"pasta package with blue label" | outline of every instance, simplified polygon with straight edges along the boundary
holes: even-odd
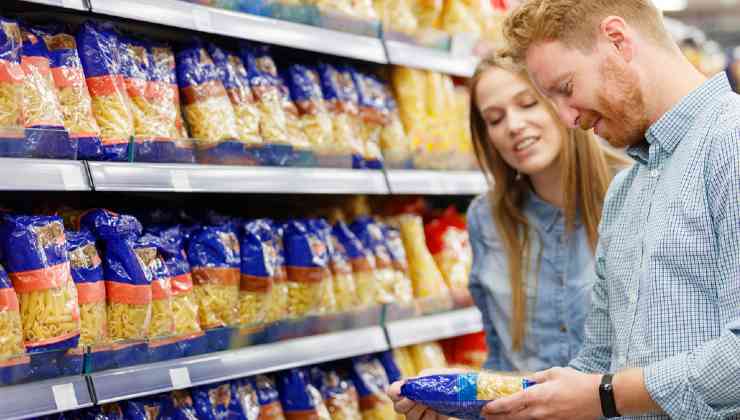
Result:
[[[331,416],[332,420],[362,420],[359,403],[359,398],[355,386],[349,381],[342,379],[335,370],[329,370],[325,371],[318,367],[314,367],[310,369],[311,380],[315,387],[320,391],[325,404]]]
[[[240,55],[243,62],[246,67],[251,87],[255,96],[258,109],[260,113],[260,134],[266,144],[291,144],[288,137],[286,117],[282,104],[282,93],[280,89],[280,84],[276,76],[277,70],[270,56],[260,52],[260,47],[255,45],[247,44],[240,49]]]
[[[276,252],[276,256],[275,275],[266,316],[266,322],[272,322],[280,320],[288,317],[289,313],[288,307],[289,295],[287,272],[285,264],[285,250],[283,241],[284,229],[282,225],[271,221],[273,237],[273,246]]]
[[[152,273],[139,255],[136,242],[142,231],[142,227],[138,220],[132,216],[119,214],[103,209],[95,209],[87,212],[81,218],[81,226],[91,231],[102,245],[103,267],[108,303],[108,318],[109,334],[112,340],[117,341],[142,340],[147,338],[152,312]]]
[[[147,335],[150,338],[159,338],[170,337],[174,335],[176,331],[175,324],[175,316],[172,303],[172,292],[171,277],[166,265],[157,250],[161,247],[159,238],[151,234],[147,234],[139,238],[135,246],[135,252],[147,269],[151,272],[152,310],[151,318]]]
[[[320,232],[329,252],[329,259],[333,282],[334,293],[336,302],[336,308],[338,312],[344,312],[353,310],[357,308],[359,301],[352,266],[349,259],[348,253],[342,244],[332,232],[332,228],[325,219],[317,219],[315,223],[315,228]]]
[[[511,395],[535,385],[535,383],[522,377],[508,376],[502,376],[485,372],[474,373],[435,375],[424,376],[407,380],[401,389],[401,395],[411,400],[427,406],[436,412],[462,419],[479,419],[481,410],[488,402]]]
[[[121,70],[120,48],[118,36],[110,25],[85,22],[80,28],[76,36],[79,54],[92,102],[92,110],[100,129],[103,147],[103,160],[126,160],[128,151],[128,144],[134,133],[134,121],[130,102]]]
[[[240,273],[240,249],[237,237],[225,224],[221,226],[203,226],[192,232],[187,249],[188,258],[191,266],[195,293],[199,304],[199,314],[201,327],[205,329],[222,327],[235,324],[238,320],[238,312]]]
[[[238,401],[237,396],[232,393],[233,389],[230,383],[226,382],[221,384],[203,386],[192,389],[191,393],[196,414],[199,420],[220,420],[224,419],[235,420],[244,420],[243,412],[237,409],[238,403],[234,404],[235,400]]]
[[[352,144],[353,154],[357,159],[366,159],[366,140],[364,136],[365,132],[363,128],[362,117],[360,113],[360,109],[359,94],[352,76],[352,67],[345,65],[340,65],[336,67],[338,72],[337,77],[340,93],[341,102],[345,112],[348,116],[349,123],[352,128],[352,132],[355,137]]]
[[[320,153],[338,153],[333,136],[332,121],[323,98],[318,73],[311,67],[300,64],[293,64],[288,67],[286,76],[292,99],[298,109],[303,129],[314,150]]]
[[[378,360],[370,356],[363,356],[352,359],[352,363],[351,378],[359,394],[360,408],[363,420],[384,420],[396,418],[393,403],[386,394],[386,390],[389,385],[388,378],[382,365]]]
[[[340,80],[340,73],[334,65],[324,62],[320,62],[317,66],[323,97],[332,122],[332,128],[334,145],[332,149],[337,151],[341,155],[362,155],[362,145],[351,120],[351,106],[348,102]]]
[[[231,382],[233,400],[237,403],[241,411],[244,420],[260,420],[260,408],[259,399],[256,387],[252,378],[245,378],[236,380]]]
[[[0,264],[0,372],[7,366],[14,364],[12,361],[26,352],[20,314],[20,307],[16,293],[4,268]]]
[[[376,299],[378,303],[387,304],[395,301],[395,282],[396,278],[391,256],[385,244],[382,230],[372,217],[367,216],[363,216],[356,219],[349,227],[362,242],[366,249],[373,253],[375,261],[375,277],[378,283]]]
[[[225,88],[234,110],[238,137],[240,141],[248,145],[261,144],[262,140],[259,130],[260,116],[250,84],[246,68],[243,62],[237,55],[218,47],[213,44],[208,44],[208,51],[214,62],[220,78]]]
[[[277,251],[274,246],[274,239],[270,223],[266,220],[256,220],[245,224],[241,242],[241,277],[239,299],[239,324],[257,324],[265,322],[269,307],[273,303],[270,299],[276,275],[278,260]]]
[[[382,84],[381,88],[385,101],[385,106],[388,112],[388,119],[383,127],[380,138],[380,145],[384,159],[390,167],[401,168],[406,168],[412,165],[412,157],[411,144],[407,135],[399,113],[398,105],[388,85]],[[467,126],[467,123],[465,123],[460,126]]]
[[[36,352],[74,348],[78,345],[80,330],[80,322],[77,292],[70,270],[65,232],[62,219],[55,216],[28,216],[5,214],[0,225],[0,238],[7,269],[20,303],[21,318],[25,342],[30,353]]]
[[[154,108],[157,113],[162,125],[170,128],[171,132],[169,137],[175,140],[175,152],[174,161],[184,163],[194,163],[193,143],[188,139],[188,134],[181,111],[181,104],[176,74],[175,55],[171,47],[165,44],[153,43],[149,46],[153,61],[152,88],[154,92],[153,99],[159,105]]]
[[[106,288],[103,275],[102,261],[95,245],[95,238],[88,230],[80,232],[67,232],[68,252],[72,276],[76,284],[80,311],[81,324],[79,345],[84,346],[92,346],[109,342],[106,301]]]
[[[158,418],[158,420],[199,420],[195,410],[192,398],[188,390],[179,390],[163,395],[160,400],[161,413]]]
[[[361,136],[365,142],[365,158],[373,163],[375,170],[383,158],[380,147],[381,139],[383,128],[389,121],[388,111],[386,107],[385,99],[380,81],[373,76],[359,72],[354,69],[350,69],[351,74],[358,93],[360,109],[360,124]]]
[[[20,52],[22,44],[22,40],[19,26],[17,22],[0,17],[0,132],[2,132],[3,143],[9,138],[18,137],[23,126],[22,102],[24,74],[20,62]],[[0,150],[4,155],[6,147],[2,146]]]
[[[284,240],[286,255],[286,265],[288,277],[288,290],[289,294],[288,305],[290,317],[297,318],[312,314],[324,314],[332,311],[335,304],[331,282],[331,273],[329,269],[329,259],[327,247],[314,230],[310,229],[306,221],[294,220],[286,225]]]
[[[223,84],[220,79],[215,65],[201,42],[196,40],[192,44],[178,52],[176,56],[177,72],[177,78],[181,93],[185,118],[191,130],[192,135],[198,143],[198,147],[207,149],[216,146],[220,143],[238,138],[235,114]]]
[[[393,282],[393,293],[397,302],[404,304],[412,303],[414,296],[412,283],[408,273],[409,269],[408,261],[401,236],[400,232],[396,229],[387,225],[380,225],[383,235],[386,248],[391,258],[395,279]]]
[[[260,408],[260,413],[259,420],[286,420],[283,409],[281,405],[280,396],[275,385],[274,381],[267,376],[263,375],[259,375],[254,378],[253,384],[256,389]]]
[[[378,299],[381,290],[377,276],[375,257],[373,253],[365,247],[361,240],[355,235],[346,223],[339,221],[332,228],[332,237],[335,237],[338,243],[342,245],[347,253],[353,271],[353,275],[358,302],[360,308],[368,307],[378,303]]]
[[[303,420],[307,419],[318,420],[333,420],[323,400],[320,392],[310,382],[305,370],[300,368],[289,370],[280,374],[278,381],[278,389],[286,420]]]
[[[43,38],[47,47],[51,64],[51,70],[56,88],[65,126],[73,142],[77,143],[78,159],[99,159],[102,154],[101,135],[99,126],[93,114],[92,103],[76,44],[74,36],[57,30],[39,33]]]
[[[160,399],[157,397],[150,397],[146,398],[141,398],[124,401],[122,409],[126,420],[159,420],[162,412],[162,405]]]

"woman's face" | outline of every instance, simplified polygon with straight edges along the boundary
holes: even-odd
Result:
[[[484,121],[489,139],[504,161],[514,169],[525,175],[532,176],[552,168],[557,163],[562,147],[562,129],[548,111],[545,103],[540,100],[530,86],[517,74],[498,68],[491,68],[484,73],[478,83],[475,94],[476,103]]]

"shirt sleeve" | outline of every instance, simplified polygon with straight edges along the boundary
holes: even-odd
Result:
[[[717,310],[722,323],[719,338],[707,342],[690,352],[680,354],[645,367],[644,373],[645,384],[653,400],[673,419],[721,419],[740,414],[740,129],[721,141],[715,143],[709,160],[707,197],[715,229],[718,261],[716,278]]]

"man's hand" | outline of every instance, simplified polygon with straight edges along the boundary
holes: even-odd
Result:
[[[584,374],[569,368],[554,368],[530,376],[538,384],[509,397],[499,399],[488,404],[483,408],[481,415],[488,420],[535,420],[539,419],[556,420],[591,420],[598,419],[602,413],[598,389],[602,375]]]

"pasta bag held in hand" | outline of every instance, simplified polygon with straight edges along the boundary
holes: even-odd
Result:
[[[488,402],[512,395],[536,384],[522,377],[508,377],[485,372],[478,373],[452,374],[423,376],[407,380],[401,389],[401,395],[411,400],[427,406],[439,413],[461,419],[479,419],[481,410]]]

